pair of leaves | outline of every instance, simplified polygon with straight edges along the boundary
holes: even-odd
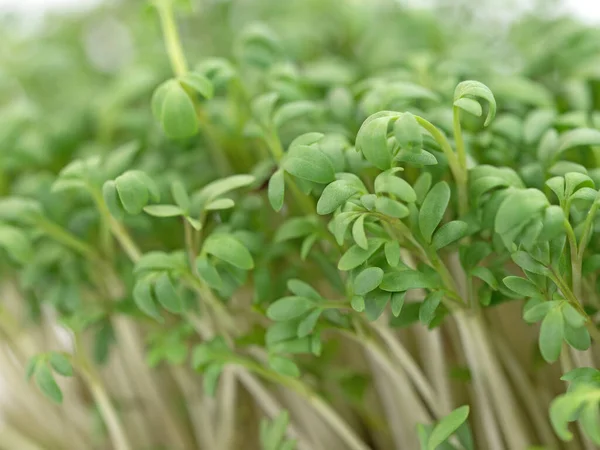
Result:
[[[495,116],[497,107],[495,99],[493,94],[489,88],[480,82],[471,80],[460,82],[457,86],[454,93],[454,106],[477,116],[482,116],[482,109],[480,104],[471,97],[480,98],[488,102],[488,113],[485,120],[484,126],[488,126]]]
[[[26,375],[27,379],[34,378],[35,383],[43,394],[51,400],[57,403],[62,403],[63,399],[63,395],[61,390],[55,380],[53,372],[66,377],[73,377],[73,368],[68,357],[61,353],[55,352],[34,356],[28,363],[26,370]]]
[[[586,318],[570,304],[565,301],[542,301],[537,297],[526,304],[523,315],[525,321],[530,322],[542,321],[539,336],[539,346],[542,357],[548,362],[553,362],[559,359],[562,348],[563,341],[566,341],[569,345],[578,350],[587,350],[591,344],[591,339],[588,331],[585,327]],[[509,284],[514,288],[522,292],[530,294],[534,293],[531,286],[522,282],[517,285],[516,280],[511,280]]]
[[[183,300],[177,291],[167,272],[161,272],[158,276],[145,278],[138,280],[135,285],[132,293],[134,301],[141,311],[158,321],[162,322],[163,320],[156,305],[156,300],[165,309],[170,312],[176,314],[182,313],[184,309]]]
[[[168,80],[159,86],[155,91],[152,98],[152,111],[154,116],[161,124],[166,135],[172,138],[184,138],[192,136],[198,131],[198,121],[196,107],[190,93],[196,93],[201,95],[206,98],[211,98],[213,94],[213,88],[211,82],[201,74],[192,72],[181,76],[176,79],[172,79]]]
[[[160,195],[157,185],[145,172],[137,170],[130,170],[117,177],[114,181],[110,180],[104,183],[103,188],[103,198],[111,214],[117,218],[123,217],[125,211],[130,214],[139,214],[150,200],[159,201]]]

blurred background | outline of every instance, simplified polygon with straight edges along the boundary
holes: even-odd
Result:
[[[80,10],[93,7],[104,0],[0,0],[0,11],[5,12],[15,12],[28,14],[28,16],[35,15],[49,11],[59,11]],[[583,20],[591,22],[600,22],[600,2],[593,0],[563,0],[555,3],[561,8],[557,13],[569,13]],[[534,0],[529,0],[517,1],[510,0],[493,3],[515,15],[528,10],[535,8],[537,2]],[[416,6],[431,6],[436,3],[436,0],[409,0],[401,3],[407,3]],[[480,3],[491,3],[489,1]]]

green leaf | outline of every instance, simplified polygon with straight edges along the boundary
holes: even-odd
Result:
[[[432,180],[432,175],[428,172],[422,172],[417,179],[413,186],[415,192],[417,197],[416,201],[419,205],[422,203],[431,186]]]
[[[184,214],[183,210],[179,206],[171,205],[163,204],[165,205],[151,205],[143,207],[143,211],[152,216],[159,217],[171,217],[180,216]]]
[[[214,266],[207,258],[203,256],[198,256],[195,261],[199,276],[211,287],[215,289],[219,289],[223,287],[223,282],[218,272]]]
[[[137,274],[147,271],[174,270],[179,268],[178,261],[173,255],[158,251],[153,251],[144,254],[135,264],[134,273]]]
[[[579,328],[585,326],[585,317],[574,308],[571,304],[565,303],[562,310],[565,320],[571,327],[575,328]]]
[[[580,414],[579,419],[583,429],[587,435],[596,445],[600,446],[600,409],[597,404],[591,402],[584,407]]]
[[[558,152],[555,156],[572,148],[582,146],[596,146],[600,145],[600,130],[588,128],[579,128],[564,133],[560,136]]]
[[[292,279],[287,282],[287,286],[290,291],[296,295],[301,297],[305,297],[311,299],[315,301],[321,301],[322,299],[321,295],[314,289],[308,284],[300,280]]]
[[[278,373],[295,378],[300,376],[300,371],[296,364],[290,359],[275,355],[270,355],[268,359],[268,363],[271,368]]]
[[[309,132],[298,136],[290,143],[289,147],[290,149],[297,146],[309,146],[318,142],[325,136],[323,133],[315,132]]]
[[[285,189],[285,185],[284,174],[283,170],[279,169],[272,175],[269,181],[268,188],[268,198],[270,203],[272,207],[275,211],[280,211],[283,206],[284,201]]]
[[[325,187],[317,203],[317,214],[324,215],[332,213],[341,206],[351,197],[360,191],[346,180],[336,180]]]
[[[363,296],[368,293],[372,291],[378,287],[383,279],[384,273],[382,269],[378,267],[371,267],[365,269],[358,274],[354,280],[353,284],[354,288],[354,292],[356,295]]]
[[[407,217],[410,213],[409,209],[401,203],[395,200],[385,197],[377,197],[375,204],[375,209],[379,212],[390,217],[401,219]]]
[[[251,175],[239,174],[220,179],[210,183],[203,188],[196,194],[192,197],[192,203],[202,209],[203,205],[227,193],[240,188],[245,187],[251,184],[255,181],[255,177]]]
[[[389,171],[386,171],[377,176],[374,183],[374,189],[377,194],[384,193],[390,194],[407,203],[412,203],[416,201],[417,195],[411,186],[404,180],[396,176]]]
[[[468,225],[466,222],[455,220],[442,225],[435,233],[432,240],[432,246],[436,251],[466,236],[468,231]]]
[[[535,284],[528,280],[520,277],[514,276],[510,276],[503,279],[503,283],[511,290],[516,293],[525,297],[537,297],[542,295],[539,290]]]
[[[295,296],[287,296],[289,297],[284,297],[276,301],[269,306],[266,312],[267,317],[275,321],[287,321],[302,316],[316,307],[315,302],[310,298]]]
[[[379,288],[385,291],[394,292],[401,292],[413,289],[432,289],[437,287],[437,283],[429,276],[417,271],[411,270],[406,270],[399,272],[394,272],[385,274]]]
[[[436,425],[431,434],[428,441],[427,450],[434,450],[456,432],[461,425],[467,420],[470,409],[467,404],[456,409],[440,420],[440,422]]]
[[[561,207],[557,205],[551,205],[546,209],[543,221],[543,227],[538,240],[551,240],[561,235],[565,229],[564,227],[565,217],[564,213]]]
[[[454,100],[455,104],[460,99],[473,97],[485,99],[489,104],[488,113],[484,125],[487,126],[493,119],[496,113],[496,102],[493,94],[488,87],[477,81],[469,80],[459,83],[457,86],[454,93]]]
[[[175,81],[171,79],[160,84],[155,90],[152,97],[151,102],[151,107],[152,113],[155,119],[162,122],[162,114],[164,102],[166,95],[169,90],[171,86]]]
[[[123,218],[125,212],[118,198],[118,193],[116,188],[116,184],[113,180],[109,180],[103,184],[102,193],[104,202],[106,203],[108,209],[112,216],[118,219]]]
[[[580,400],[575,396],[564,394],[555,398],[550,405],[550,417],[552,425],[557,435],[564,441],[569,441],[573,439],[573,434],[568,429],[568,424],[581,405]]]
[[[210,80],[201,74],[196,72],[190,72],[186,74],[178,77],[179,82],[186,87],[193,90],[204,97],[204,98],[209,99],[213,97],[213,86]]]
[[[205,205],[204,209],[207,211],[213,211],[229,209],[235,206],[235,202],[231,199],[227,198],[221,198],[212,201]]]
[[[302,261],[305,261],[312,248],[316,242],[319,237],[319,235],[315,233],[308,236],[304,239],[301,245],[301,247],[300,256]]]
[[[365,312],[368,320],[373,321],[377,320],[383,312],[391,296],[389,292],[384,292],[378,289],[373,291],[369,292],[365,298]]]
[[[278,128],[285,124],[287,122],[314,114],[318,109],[317,104],[311,101],[305,100],[299,100],[284,105],[279,108],[278,109],[273,116],[273,124]]]
[[[497,290],[498,288],[498,284],[493,274],[489,268],[480,266],[474,268],[470,271],[470,275],[474,276],[480,279],[490,286],[492,289]]]
[[[384,250],[386,259],[388,263],[391,267],[396,267],[399,265],[401,256],[401,251],[399,243],[396,241],[389,241],[385,243]]]
[[[191,206],[191,202],[184,185],[180,180],[174,180],[171,185],[171,193],[173,198],[175,202],[181,209],[183,211],[188,212]]]
[[[43,394],[53,401],[57,403],[62,403],[63,399],[63,395],[57,383],[56,382],[50,369],[47,365],[43,364],[39,364],[37,368],[34,375],[36,384]]]
[[[354,223],[352,229],[352,235],[354,240],[358,246],[364,249],[368,249],[368,243],[364,227],[364,221],[367,214],[362,214]]]
[[[482,116],[482,108],[480,104],[476,101],[472,99],[466,97],[462,97],[454,102],[454,106],[455,106],[465,111],[478,117]]]
[[[364,297],[356,295],[352,297],[351,302],[351,306],[355,311],[360,312],[361,312],[365,310],[365,301]]]
[[[390,300],[392,313],[395,317],[399,317],[402,311],[404,304],[405,300],[406,292],[393,292]]]
[[[60,353],[55,352],[51,352],[49,356],[49,362],[53,370],[63,376],[68,377],[73,376],[73,369],[71,363],[68,358],[64,355]]]
[[[249,270],[254,267],[254,262],[250,253],[242,243],[230,234],[220,233],[210,235],[206,240],[201,251],[214,256],[240,269]]]
[[[430,325],[435,316],[436,311],[444,295],[442,291],[437,291],[431,293],[426,296],[419,310],[419,321],[425,325]]]
[[[263,419],[261,423],[261,434],[260,439],[263,446],[263,450],[280,450],[285,437],[285,433],[289,422],[289,414],[284,410],[270,423]]]
[[[547,276],[551,273],[546,267],[539,262],[535,260],[529,255],[523,251],[517,251],[511,255],[512,260],[520,267],[525,270],[534,273],[541,275]]]
[[[514,192],[505,199],[500,206],[496,215],[495,222],[495,231],[501,235],[521,229],[534,217],[541,211],[548,206],[548,201],[545,195],[540,191],[536,189],[519,190]]]
[[[223,365],[220,363],[214,363],[207,366],[203,373],[203,387],[204,391],[207,396],[212,397],[215,395],[218,385],[219,379],[223,369]]]
[[[542,322],[539,337],[539,345],[542,356],[549,363],[556,361],[560,354],[564,337],[564,323],[562,313],[559,308],[552,308],[546,315]]]
[[[335,172],[330,160],[322,151],[317,148],[309,146],[295,146],[284,158],[281,167],[287,172],[296,177],[317,183],[326,184],[335,180]]]
[[[133,298],[136,304],[140,309],[143,312],[149,316],[160,322],[164,321],[163,320],[159,313],[152,295],[151,285],[147,281],[141,280],[135,284],[133,291]]]
[[[149,197],[149,192],[147,187],[143,180],[136,171],[128,171],[118,177],[115,181],[116,188],[120,199],[125,210],[130,214],[137,214],[141,212],[144,206],[148,203]]]
[[[358,151],[362,152],[366,160],[382,171],[391,168],[391,154],[388,148],[387,137],[388,124],[392,118],[388,112],[383,112],[374,114],[365,120],[358,132],[356,139],[356,147]]]
[[[423,145],[422,129],[412,113],[401,113],[394,124],[394,135],[399,146],[403,149],[410,150],[417,149],[421,149]]]
[[[442,219],[450,199],[450,189],[447,183],[442,181],[437,183],[428,193],[425,198],[419,212],[419,226],[421,233],[427,242],[430,243],[432,235]]]
[[[368,239],[368,249],[364,249],[356,245],[354,245],[348,249],[340,259],[338,263],[338,269],[344,271],[351,270],[359,266],[368,260],[370,256],[372,256],[383,243],[383,241],[379,239]]]
[[[192,369],[193,368],[196,370],[200,370],[211,362],[214,358],[210,348],[207,344],[196,345],[192,353],[191,362]]]
[[[183,310],[183,302],[172,283],[170,278],[165,272],[159,276],[155,282],[154,289],[155,294],[158,301],[167,311],[174,313],[181,313]]]
[[[394,158],[395,161],[404,162],[418,167],[423,166],[430,166],[438,164],[436,157],[431,153],[423,149],[420,149],[411,151],[404,150],[400,150]]]
[[[299,338],[305,337],[311,334],[313,331],[320,316],[323,311],[320,309],[316,309],[308,314],[300,323],[298,326],[297,334]]]
[[[565,323],[564,330],[564,338],[567,343],[572,347],[578,350],[583,351],[587,350],[591,344],[591,338],[588,330],[584,327],[575,328]]]
[[[316,231],[316,225],[314,217],[296,217],[290,219],[280,226],[275,235],[274,242],[281,242],[306,236]]]
[[[5,250],[12,259],[18,263],[25,265],[33,259],[35,253],[32,245],[30,241],[23,231],[15,227],[7,225],[0,224],[0,247],[4,248]]]
[[[535,323],[541,321],[546,315],[549,311],[557,305],[557,302],[553,301],[549,302],[534,298],[527,303],[524,308],[523,314],[523,318],[526,322],[531,323]]]
[[[177,82],[169,83],[168,88],[164,93],[162,100],[159,117],[166,135],[172,138],[184,138],[192,136],[198,131],[198,121],[194,104],[182,86]]]

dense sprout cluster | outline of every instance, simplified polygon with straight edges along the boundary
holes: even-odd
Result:
[[[71,414],[86,410],[101,426],[80,420],[66,436],[58,432],[59,417],[35,430],[7,406],[7,425],[0,429],[0,448],[220,449],[459,449],[594,448],[600,444],[599,295],[600,246],[597,213],[600,202],[600,31],[565,18],[525,17],[505,29],[462,28],[432,12],[410,10],[394,2],[310,1],[294,2],[246,1],[207,2],[200,7],[174,0],[153,0],[145,11],[127,4],[43,28],[33,41],[8,32],[0,89],[9,100],[0,112],[0,237],[2,281],[6,294],[0,305],[1,363],[32,380],[40,391]],[[116,68],[96,63],[98,49],[74,38],[117,16],[135,54]],[[50,328],[51,339],[23,340],[23,335]],[[139,396],[140,409],[130,413],[126,392]],[[488,48],[488,37],[507,40],[502,48]],[[14,389],[28,389],[19,378]]]

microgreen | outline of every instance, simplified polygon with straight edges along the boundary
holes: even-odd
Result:
[[[302,450],[325,447],[332,450],[404,449],[443,450],[557,448],[579,450],[600,444],[599,297],[600,245],[600,88],[597,81],[598,30],[564,18],[525,17],[508,31],[453,22],[450,4],[426,13],[388,2],[340,5],[330,0],[306,2],[204,2],[201,9],[188,0],[152,0],[145,15],[124,4],[89,13],[90,20],[59,21],[34,38],[15,38],[8,23],[0,89],[10,100],[0,111],[0,289],[0,381],[11,383],[1,404],[0,448],[224,449]],[[100,70],[95,44],[80,44],[91,23],[111,12],[119,19],[137,54],[114,73]],[[491,32],[499,46],[489,47]]]

